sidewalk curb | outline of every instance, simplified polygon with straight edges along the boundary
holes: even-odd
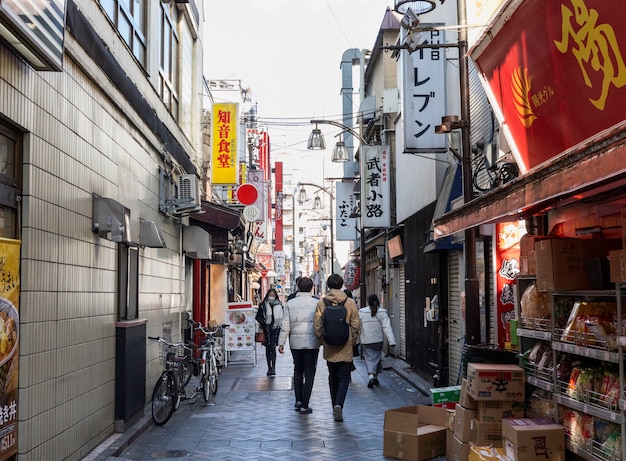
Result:
[[[103,461],[124,460],[126,459],[117,457],[135,440],[147,429],[151,426],[152,422],[151,411],[151,403],[144,406],[144,414],[140,419],[123,432],[114,434],[108,439],[113,439],[109,445],[95,458],[95,461]]]
[[[402,359],[387,354],[383,359],[393,371],[410,384],[425,397],[431,397],[430,389],[434,386],[416,372],[412,370],[409,364]]]

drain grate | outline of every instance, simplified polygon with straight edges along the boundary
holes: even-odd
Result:
[[[165,450],[163,451],[156,452],[151,455],[152,458],[159,459],[169,459],[182,458],[186,458],[190,456],[190,452],[183,450]]]
[[[293,390],[292,381],[292,377],[283,377],[265,378],[241,377],[236,380],[233,386],[232,390],[241,391],[247,391],[249,392],[256,391],[289,390]]]

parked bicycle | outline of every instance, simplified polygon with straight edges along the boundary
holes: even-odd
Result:
[[[152,417],[156,425],[161,426],[165,424],[170,418],[173,412],[179,407],[181,399],[181,391],[185,388],[180,384],[183,382],[185,370],[190,368],[190,358],[183,353],[185,346],[183,343],[172,343],[160,337],[149,337],[150,340],[158,341],[160,352],[160,359],[164,369],[161,375],[156,382],[152,395]]]
[[[199,384],[194,394],[201,392],[206,403],[211,395],[216,396],[218,389],[218,382],[219,368],[218,364],[219,348],[216,337],[221,336],[223,329],[229,325],[223,325],[213,328],[204,327],[201,323],[188,319],[193,325],[194,337],[196,332],[200,332],[204,337],[197,346],[194,342],[187,343],[191,348],[195,349],[196,353],[192,354],[191,362],[194,375],[198,376]]]

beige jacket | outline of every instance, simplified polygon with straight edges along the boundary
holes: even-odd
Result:
[[[343,345],[330,345],[323,342],[323,355],[324,359],[330,362],[352,362],[353,358],[353,345],[356,345],[359,337],[361,324],[357,306],[353,299],[348,299],[344,291],[339,289],[330,289],[325,296],[333,305],[337,305],[346,299],[345,304],[347,312],[347,320],[350,325],[350,339]],[[317,303],[314,321],[315,335],[323,341],[323,320],[322,315],[326,307],[323,298]]]

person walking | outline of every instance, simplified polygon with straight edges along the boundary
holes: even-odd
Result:
[[[259,323],[260,327],[265,333],[265,341],[263,344],[266,349],[266,357],[268,369],[267,376],[272,377],[276,375],[275,371],[276,357],[276,350],[283,314],[283,307],[280,301],[276,289],[270,288],[265,297],[259,306],[257,312],[255,319]]]
[[[278,352],[284,354],[284,346],[288,337],[294,364],[294,383],[295,403],[294,410],[302,414],[311,414],[312,410],[309,404],[315,377],[320,344],[319,340],[315,334],[314,323],[317,300],[312,297],[313,281],[307,277],[300,277],[297,283],[298,292],[295,297],[287,301],[284,309],[278,343]]]
[[[385,309],[380,307],[380,300],[376,294],[372,294],[368,296],[367,305],[359,310],[359,315],[361,323],[360,344],[369,377],[368,388],[372,389],[375,385],[379,385],[378,374],[382,372],[382,367],[381,358],[384,339],[386,337],[390,347],[395,347],[396,341],[391,325],[389,317]]]
[[[346,293],[342,290],[343,278],[337,274],[331,274],[327,280],[328,290],[323,298],[317,302],[314,324],[316,336],[323,341],[323,356],[327,363],[329,374],[329,387],[333,409],[334,420],[339,422],[343,421],[343,409],[350,381],[353,353],[353,346],[357,343],[361,326],[357,306],[353,299],[347,297]]]

